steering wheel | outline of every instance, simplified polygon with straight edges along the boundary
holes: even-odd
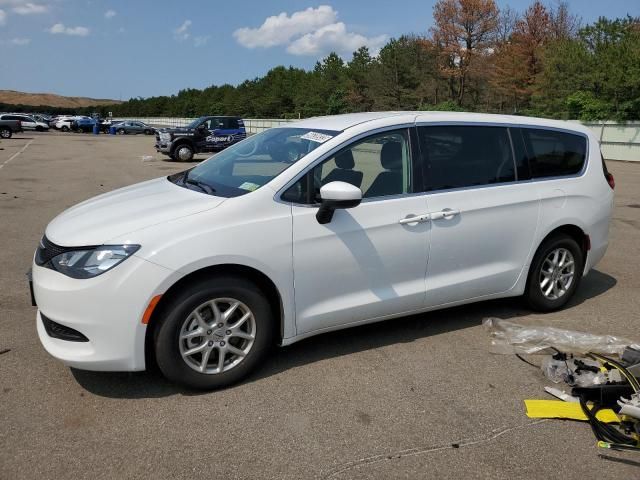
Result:
[[[238,156],[243,157],[248,157],[256,153],[258,146],[258,142],[253,139],[249,138],[238,143],[238,147],[236,147],[236,152]]]

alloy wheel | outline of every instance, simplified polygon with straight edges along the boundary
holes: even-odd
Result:
[[[550,300],[556,300],[565,295],[573,283],[575,278],[575,261],[571,252],[565,248],[556,248],[548,254],[542,264],[539,279],[539,286],[544,297]]]
[[[179,351],[184,362],[195,371],[205,374],[218,374],[231,370],[242,362],[254,345],[256,330],[256,323],[254,315],[244,303],[232,298],[216,298],[200,305],[189,314],[183,323],[179,333]]]

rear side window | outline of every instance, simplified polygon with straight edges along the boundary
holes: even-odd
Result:
[[[224,126],[221,128],[228,129],[239,129],[239,127],[237,119],[233,118],[225,118],[220,120],[223,125]]]
[[[500,127],[468,126],[424,126],[418,128],[421,152],[427,167],[426,180],[430,190],[439,190],[492,184],[515,181],[516,175],[509,136],[506,128]]]
[[[586,138],[580,135],[557,131],[525,128],[522,132],[527,150],[532,177],[539,178],[572,175],[578,174],[583,168],[586,156]]]

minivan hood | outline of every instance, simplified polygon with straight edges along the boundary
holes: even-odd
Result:
[[[47,227],[46,235],[49,240],[57,245],[69,247],[101,245],[114,238],[154,225],[214,208],[221,204],[225,199],[177,186],[164,177],[132,185],[94,197],[68,209],[52,220]]]

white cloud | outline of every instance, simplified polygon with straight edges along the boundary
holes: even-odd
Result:
[[[87,36],[90,31],[87,27],[80,26],[72,27],[65,27],[65,25],[61,23],[57,23],[50,28],[48,32],[52,34],[62,34],[72,36]]]
[[[310,7],[302,11],[295,12],[290,16],[285,12],[267,18],[261,26],[257,28],[244,27],[234,31],[233,36],[241,45],[251,49],[259,47],[265,48],[274,46],[287,44],[295,37],[313,32],[322,27],[336,22],[338,13],[330,6],[322,5],[315,9]]]
[[[323,5],[316,8],[309,8],[305,10],[292,13],[290,16],[285,12],[267,18],[260,27],[256,28],[243,27],[234,31],[233,36],[240,44],[247,48],[265,48],[282,45],[286,47],[287,52],[294,55],[320,56],[335,50],[338,54],[348,55],[362,46],[367,46],[373,55],[377,55],[379,50],[388,39],[386,35],[371,37],[349,31],[345,23],[338,20],[338,12],[328,5]]]
[[[197,47],[201,47],[206,45],[211,37],[208,35],[204,36],[198,36],[194,37],[194,46]]]
[[[31,40],[28,38],[17,38],[19,37],[11,39],[9,43],[12,45],[19,46],[25,46],[30,44]]]
[[[193,21],[189,20],[185,20],[181,26],[174,30],[174,38],[179,41],[183,41],[189,38],[190,34],[189,29]]]
[[[333,51],[344,54],[349,54],[363,46],[369,47],[371,53],[375,56],[386,41],[388,37],[384,35],[369,38],[360,34],[347,31],[346,25],[342,22],[327,25],[311,33],[309,33],[293,41],[287,48],[287,52],[296,55],[319,56]]]
[[[110,10],[112,9],[105,11],[104,17],[107,19],[110,19],[116,16],[117,14],[118,13],[114,10]]]
[[[28,2],[13,2],[17,4],[11,9],[16,13],[20,15],[25,15],[40,14],[44,13],[48,11],[48,5],[39,4]]]
[[[0,9],[0,26],[2,26],[6,25],[6,13],[4,10]]]

